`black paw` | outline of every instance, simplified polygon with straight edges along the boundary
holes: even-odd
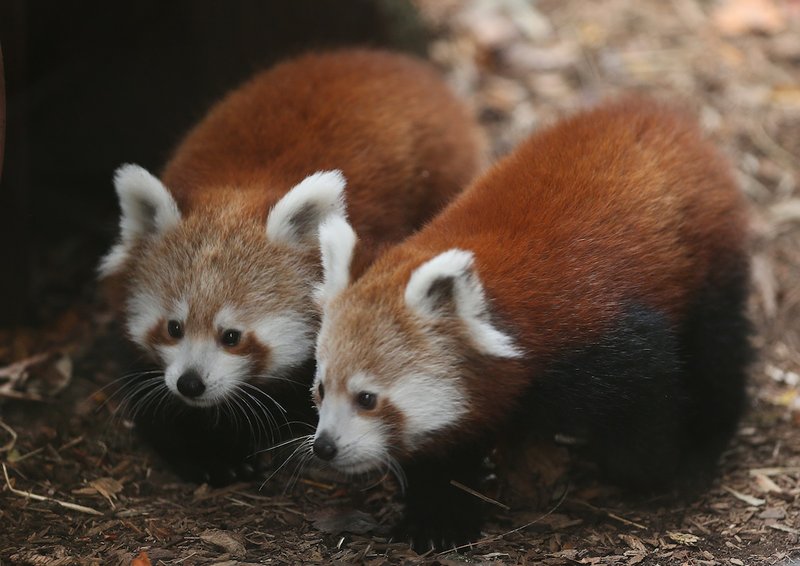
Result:
[[[425,517],[405,518],[394,530],[394,540],[408,542],[417,553],[424,554],[430,551],[444,551],[468,545],[477,541],[481,536],[480,528],[482,520],[480,515],[466,516],[453,514],[448,516],[430,515]]]
[[[228,460],[224,459],[216,460],[208,460],[192,462],[183,462],[176,465],[176,471],[182,479],[197,483],[206,483],[214,487],[223,487],[235,483],[253,481],[262,476],[264,469],[260,458],[256,455],[244,459]]]

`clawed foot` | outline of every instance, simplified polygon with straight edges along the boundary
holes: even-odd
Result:
[[[176,471],[183,479],[198,483],[205,483],[215,487],[223,487],[235,483],[252,481],[263,475],[263,465],[259,456],[255,455],[241,460],[232,461],[218,460],[207,460],[188,463],[184,462],[176,465]]]
[[[394,539],[400,541],[407,541],[417,553],[423,554],[432,550],[437,551],[444,551],[474,543],[481,537],[480,527],[482,518],[480,514],[434,513],[423,516],[405,518],[394,530]]]

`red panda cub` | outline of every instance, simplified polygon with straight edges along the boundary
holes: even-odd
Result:
[[[323,276],[317,236],[319,224],[330,218],[348,219],[365,236],[358,260],[365,266],[379,247],[398,241],[420,227],[470,181],[478,171],[483,149],[476,122],[430,64],[398,54],[367,50],[343,50],[301,56],[262,72],[226,96],[184,137],[158,179],[137,165],[123,165],[113,177],[121,208],[120,238],[100,263],[100,276],[121,294],[124,325],[130,338],[152,357],[159,367],[131,385],[125,402],[132,406],[136,427],[184,478],[221,484],[253,471],[244,460],[299,419],[312,427],[316,416],[307,394],[314,375],[314,345],[320,315],[312,294]]]
[[[471,185],[423,229],[382,255],[357,279],[347,273],[356,235],[341,216],[329,218],[319,230],[325,273],[320,295],[324,311],[317,343],[317,372],[312,392],[320,414],[312,450],[339,471],[353,474],[402,468],[407,481],[405,518],[398,530],[419,548],[444,547],[476,539],[481,525],[480,501],[449,484],[453,480],[477,488],[484,456],[498,442],[528,430],[550,440],[560,433],[581,440],[587,453],[611,481],[642,489],[668,485],[673,478],[709,471],[732,434],[743,406],[749,327],[745,312],[749,268],[745,205],[726,164],[688,118],[648,99],[628,98],[566,119],[530,138]]]

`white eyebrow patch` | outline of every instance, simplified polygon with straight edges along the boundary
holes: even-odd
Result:
[[[372,378],[367,374],[363,372],[357,372],[350,377],[347,382],[347,389],[350,394],[356,394],[363,391],[374,393],[380,393],[383,388]]]
[[[166,316],[161,300],[153,294],[144,292],[135,292],[130,297],[127,304],[128,317],[127,318],[127,330],[130,337],[134,342],[146,347],[146,336],[151,329],[162,317]]]
[[[226,305],[219,310],[215,316],[213,324],[215,329],[233,329],[242,330],[246,329],[243,317],[233,307]]]
[[[312,356],[314,344],[315,328],[308,319],[297,313],[285,312],[265,316],[254,325],[253,330],[260,341],[271,349],[271,371],[279,372],[301,364]]]
[[[185,321],[188,316],[189,310],[189,305],[186,299],[182,298],[173,302],[170,310],[168,314],[168,318],[177,320],[181,321]]]

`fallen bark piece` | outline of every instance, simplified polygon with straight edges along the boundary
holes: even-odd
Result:
[[[202,532],[199,538],[205,542],[222,549],[234,558],[241,558],[245,556],[246,552],[244,538],[239,534],[228,531],[214,529]]]

